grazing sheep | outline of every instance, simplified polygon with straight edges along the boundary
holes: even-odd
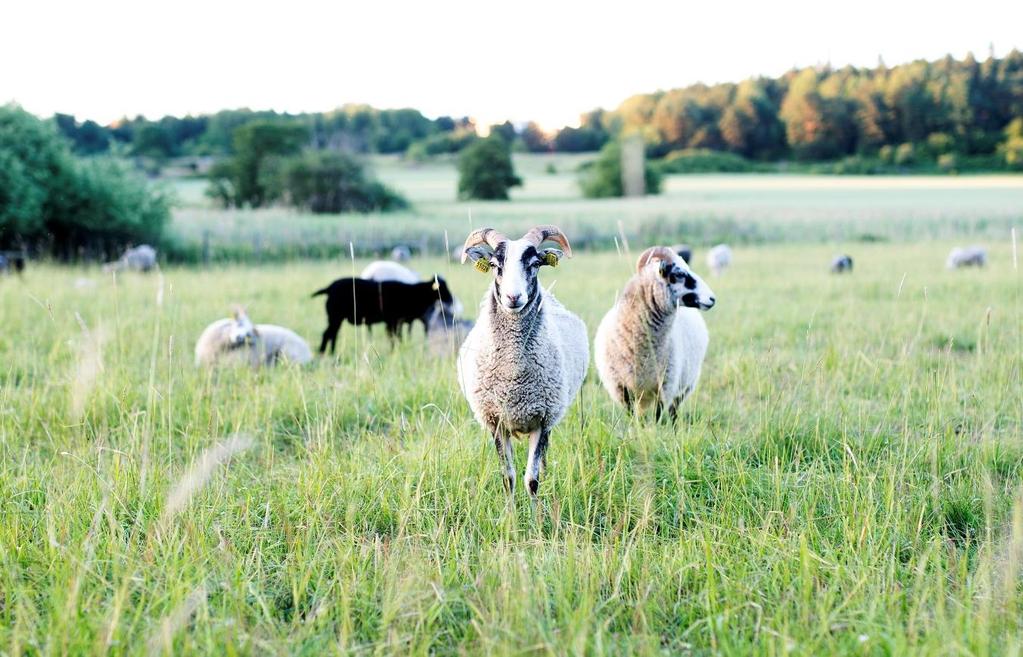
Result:
[[[427,345],[431,354],[437,357],[447,356],[456,353],[475,323],[470,320],[455,317],[450,311],[448,307],[438,301],[427,315]]]
[[[671,247],[671,250],[678,254],[687,264],[691,263],[693,252],[692,247],[686,244],[677,244]]]
[[[851,273],[853,269],[853,260],[849,255],[843,254],[841,255],[835,256],[830,265],[830,272],[834,274]]]
[[[104,264],[103,271],[108,272],[127,270],[141,272],[149,272],[157,266],[157,252],[153,247],[144,244],[125,251],[119,260]]]
[[[328,326],[323,334],[319,352],[324,354],[329,342],[332,354],[336,347],[337,334],[344,320],[356,326],[362,324],[369,326],[378,323],[386,323],[388,335],[393,339],[401,338],[400,325],[419,319],[425,323],[424,316],[437,301],[452,306],[453,298],[444,279],[439,277],[432,281],[409,284],[393,281],[372,281],[350,277],[336,280],[328,286],[313,293],[312,296],[327,295],[326,310],[328,317]]]
[[[404,245],[398,245],[393,248],[391,252],[391,260],[398,262],[407,262],[411,257],[411,251],[409,247]]]
[[[665,247],[651,247],[642,253],[637,264],[637,272],[626,284],[618,300],[599,325],[594,342],[595,359],[600,380],[614,401],[623,405],[631,413],[635,404],[642,410],[653,405],[659,420],[666,405],[670,418],[675,421],[678,406],[696,388],[709,340],[706,325],[699,311],[708,310],[715,304],[714,294],[704,281],[692,272],[676,251]]]
[[[709,250],[706,257],[706,262],[712,273],[716,276],[722,275],[732,262],[732,251],[728,245],[724,244],[718,244]]]
[[[245,363],[255,366],[275,364],[284,361],[301,365],[312,361],[312,355],[309,345],[293,331],[280,326],[265,324],[253,325],[244,310],[237,308],[232,318],[218,320],[207,326],[197,341],[195,349],[195,361],[197,366],[211,366],[225,362]]]
[[[512,240],[492,228],[473,230],[464,243],[462,260],[471,259],[480,272],[492,271],[494,277],[482,300],[477,321],[460,349],[457,364],[460,386],[479,424],[490,432],[504,467],[506,488],[512,493],[515,483],[512,435],[529,434],[529,447],[525,476],[530,495],[535,498],[546,459],[545,454],[552,429],[563,418],[579,391],[587,369],[589,358],[586,328],[581,320],[562,306],[553,295],[543,290],[537,279],[541,265],[556,266],[562,254],[571,258],[571,249],[567,239],[556,226],[536,226],[519,239]],[[546,242],[557,244],[562,250],[541,247]]]
[[[422,279],[419,274],[402,265],[392,261],[377,260],[372,262],[364,268],[360,274],[360,278],[377,281],[397,281],[409,284],[421,283]]]
[[[982,246],[974,245],[966,248],[956,247],[951,250],[946,261],[946,268],[950,270],[972,266],[983,267],[987,265],[987,250]]]

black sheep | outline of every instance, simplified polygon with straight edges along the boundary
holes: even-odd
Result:
[[[454,300],[444,279],[439,277],[434,281],[411,284],[394,281],[375,281],[349,277],[336,280],[328,286],[316,292],[311,296],[327,295],[326,306],[328,325],[321,340],[320,353],[325,353],[329,341],[332,354],[335,350],[337,335],[344,320],[354,325],[364,324],[368,326],[379,323],[386,323],[388,335],[393,339],[400,338],[400,326],[418,319],[425,322],[424,318],[437,301],[450,306]]]

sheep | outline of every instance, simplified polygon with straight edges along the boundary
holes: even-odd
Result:
[[[103,266],[103,271],[108,273],[127,269],[131,271],[145,272],[149,272],[157,266],[157,253],[155,249],[148,245],[144,244],[127,250],[126,250],[118,260],[107,263]]]
[[[473,321],[455,317],[450,311],[450,307],[438,301],[427,315],[427,345],[431,354],[438,357],[455,354],[473,326]]]
[[[391,259],[396,262],[405,262],[411,259],[411,251],[409,247],[404,245],[398,245],[393,248],[391,252]]]
[[[671,250],[678,254],[687,264],[691,263],[693,252],[692,247],[687,244],[676,244],[671,247]]]
[[[18,252],[11,252],[7,253],[0,253],[0,274],[8,274],[12,271],[20,275],[24,272],[26,259],[24,253]]]
[[[850,255],[842,254],[834,257],[830,266],[830,272],[834,274],[851,273],[853,269],[853,261]]]
[[[364,268],[360,274],[360,278],[377,281],[397,281],[409,284],[416,284],[423,281],[418,273],[400,264],[394,262],[378,260],[371,263]],[[452,301],[447,311],[451,315],[460,315],[463,311],[463,306],[457,297],[452,296]],[[425,332],[429,332],[428,315],[418,319],[423,322]],[[411,328],[411,321],[406,324]]]
[[[703,280],[692,272],[682,258],[672,249],[658,246],[644,250],[637,263],[637,271],[626,284],[619,298],[600,323],[594,341],[595,361],[600,380],[612,399],[632,413],[636,405],[641,411],[652,406],[659,421],[666,406],[673,423],[679,404],[695,390],[709,341],[706,325],[699,311],[709,310],[715,303],[714,293]]]
[[[423,317],[435,302],[440,301],[450,306],[454,300],[447,285],[443,278],[437,277],[432,281],[410,284],[393,281],[379,282],[350,277],[336,280],[328,286],[313,293],[312,297],[327,295],[326,306],[328,325],[323,334],[319,352],[325,353],[329,342],[331,353],[335,353],[337,334],[344,320],[354,325],[385,323],[389,337],[396,339],[401,337],[400,325],[418,319],[424,321]]]
[[[273,365],[281,361],[302,365],[312,361],[312,352],[306,341],[289,329],[280,326],[265,324],[253,325],[243,309],[237,307],[232,317],[215,321],[206,327],[197,341],[195,349],[195,366],[211,366],[225,362],[242,362],[254,366]]]
[[[732,251],[728,245],[724,244],[718,244],[709,250],[706,257],[706,262],[712,273],[716,276],[722,275],[732,262]]]
[[[950,270],[971,266],[982,267],[986,266],[987,262],[987,250],[982,246],[974,245],[966,248],[956,247],[951,250],[946,261],[946,268]]]
[[[493,271],[493,279],[482,299],[477,320],[458,353],[457,369],[460,386],[478,423],[492,435],[504,469],[506,490],[512,494],[515,484],[513,435],[529,435],[528,457],[524,475],[531,498],[536,501],[550,435],[579,392],[588,367],[589,351],[585,324],[539,285],[538,274],[541,265],[556,266],[562,255],[572,257],[569,241],[557,227],[548,225],[531,228],[521,239],[512,240],[490,227],[473,231],[464,242],[462,261],[472,260],[479,272]],[[540,248],[548,241],[562,248]]]
[[[422,278],[417,273],[402,265],[392,261],[377,260],[372,262],[364,268],[360,274],[360,278],[368,280],[383,281],[397,281],[409,284],[415,284],[421,282]]]

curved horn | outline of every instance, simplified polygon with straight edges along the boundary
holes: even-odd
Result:
[[[542,225],[531,228],[524,236],[523,239],[530,241],[535,247],[539,247],[544,241],[551,241],[558,244],[562,249],[567,257],[572,257],[571,247],[566,237],[558,227],[553,225]]]
[[[641,271],[651,260],[665,260],[674,262],[677,254],[667,247],[661,246],[647,248],[640,256],[637,263],[637,272]]]
[[[498,243],[509,240],[504,234],[490,227],[484,227],[472,231],[467,238],[463,246],[461,261],[464,264],[467,258],[467,250],[472,247],[484,243],[496,250]]]

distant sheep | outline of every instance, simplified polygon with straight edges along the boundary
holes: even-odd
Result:
[[[952,270],[967,267],[984,267],[987,263],[987,251],[984,247],[977,245],[963,248],[959,247],[953,248],[948,255],[946,262],[946,268]]]
[[[841,255],[835,256],[831,263],[830,268],[831,273],[836,274],[847,273],[851,273],[853,269],[853,260],[849,255],[843,254]]]
[[[126,270],[140,272],[148,272],[157,267],[157,251],[151,246],[145,244],[126,250],[118,260],[104,264],[103,271],[108,272],[121,271]]]
[[[671,250],[678,254],[687,264],[691,264],[693,253],[692,247],[686,244],[676,244],[671,247]]]
[[[336,280],[328,286],[313,293],[313,297],[327,294],[326,307],[328,325],[322,336],[320,354],[325,353],[329,343],[332,354],[336,347],[337,335],[343,322],[359,325],[385,324],[389,336],[396,339],[401,337],[400,328],[403,324],[416,320],[426,321],[423,317],[437,301],[451,306],[454,300],[444,279],[439,277],[435,280],[412,284],[390,281],[380,282],[350,277]]]
[[[432,356],[439,357],[448,356],[456,353],[475,323],[470,320],[458,318],[452,314],[447,306],[438,302],[427,316],[427,345]]]
[[[706,257],[706,262],[708,267],[715,276],[720,276],[732,263],[733,256],[731,248],[725,244],[718,244],[709,250]]]
[[[398,245],[393,248],[391,252],[391,260],[398,262],[405,262],[411,259],[411,251],[409,247],[404,245]]]
[[[22,274],[25,268],[25,258],[24,254],[16,253],[0,253],[0,274],[8,274],[12,272]]]
[[[412,270],[396,262],[381,260],[377,260],[372,262],[364,268],[360,274],[360,278],[368,280],[383,281],[397,281],[408,284],[415,284],[422,281],[420,275]]]
[[[255,367],[273,365],[283,361],[300,365],[312,361],[312,352],[306,341],[289,329],[280,326],[265,324],[253,325],[243,309],[238,308],[234,313],[233,317],[219,320],[208,325],[197,341],[195,349],[195,365],[208,367],[224,363],[247,364]]]

